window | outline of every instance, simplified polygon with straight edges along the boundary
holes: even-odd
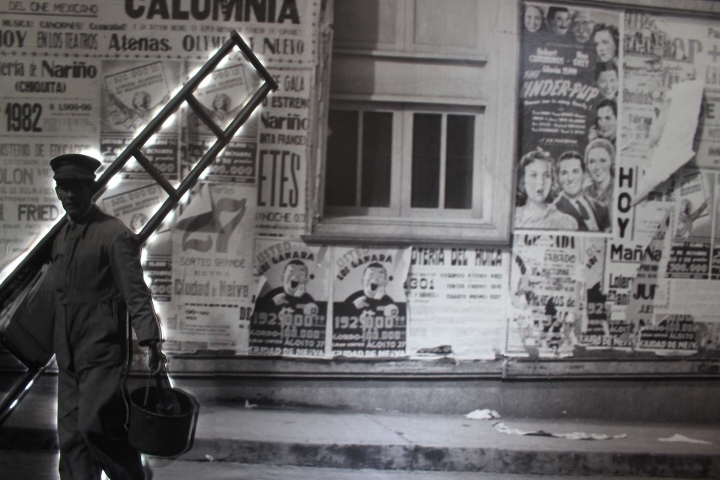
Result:
[[[346,221],[351,218],[361,222],[384,221],[406,222],[415,225],[430,224],[435,221],[445,223],[448,219],[469,220],[484,218],[483,199],[482,161],[483,109],[444,105],[414,105],[402,103],[346,103],[331,104],[329,113],[324,182],[324,216],[325,220]]]
[[[318,128],[315,182],[311,184],[312,223],[305,241],[321,243],[434,244],[509,243],[514,180],[513,173],[518,37],[517,33],[518,3],[501,0],[345,0],[335,3],[335,21],[328,103],[322,103]]]
[[[479,170],[474,164],[479,157],[481,113],[468,113],[442,112],[440,107],[405,107],[400,104],[387,106],[363,106],[331,107],[328,123],[325,184],[325,213],[330,216],[354,215],[363,216],[414,217],[434,217],[440,215],[449,215],[457,218],[479,216],[481,209],[480,182],[473,174]]]

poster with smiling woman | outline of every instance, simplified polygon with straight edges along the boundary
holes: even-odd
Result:
[[[543,3],[524,2],[522,14],[521,55],[521,80],[519,110],[519,164],[517,170],[517,192],[514,229],[580,232],[607,236],[612,230],[613,189],[616,149],[619,80],[619,63],[621,13],[607,10],[582,8]]]

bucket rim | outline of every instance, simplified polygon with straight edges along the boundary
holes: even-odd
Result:
[[[175,419],[199,414],[200,405],[194,396],[180,389],[173,388],[169,389],[174,392],[183,394],[191,403],[191,408],[189,411],[181,413],[177,415],[169,415],[147,410],[141,405],[135,402],[132,397],[134,393],[140,390],[144,390],[148,387],[142,386],[135,389],[130,393],[129,397],[131,408],[135,408],[144,414],[162,418]],[[155,389],[156,387],[152,386],[149,388]]]

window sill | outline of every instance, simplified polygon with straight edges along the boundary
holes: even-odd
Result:
[[[494,222],[473,220],[474,221],[414,220],[391,218],[365,217],[349,217],[335,218],[329,217],[321,220],[314,228],[312,233],[301,237],[308,244],[361,245],[388,245],[397,246],[420,245],[465,245],[474,244],[510,246],[510,221],[498,219]]]
[[[458,64],[462,65],[483,66],[488,62],[488,56],[480,54],[439,53],[419,52],[412,52],[393,50],[381,50],[362,48],[335,48],[333,51],[333,57],[369,57],[382,60],[424,63]]]

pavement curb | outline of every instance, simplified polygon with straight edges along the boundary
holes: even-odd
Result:
[[[720,478],[720,454],[626,453],[573,450],[572,446],[563,451],[543,451],[527,449],[476,447],[435,447],[418,445],[311,443],[245,440],[240,439],[196,437],[192,450],[179,458],[190,461],[213,461],[351,469],[442,471],[449,472],[488,472],[508,474],[651,477],[686,478]],[[39,428],[7,426],[1,428],[0,448],[5,450],[42,451],[58,451],[57,431],[53,428]]]
[[[349,444],[310,444],[275,442],[261,442],[230,439],[196,439],[193,450],[182,457],[186,460],[206,460],[208,454],[216,461],[356,469],[485,472],[516,474],[584,476],[596,475],[607,476],[641,476],[679,478],[720,478],[720,455],[655,454],[633,453],[568,451],[535,451],[489,448],[443,448],[420,446]]]
[[[491,448],[434,447],[416,445],[320,444],[284,442],[254,441],[218,438],[196,438],[192,450],[180,458],[189,461],[220,461],[246,463],[354,469],[483,472],[510,474],[597,476],[640,476],[678,478],[720,478],[720,454],[663,454],[573,451],[543,451]],[[57,430],[49,428],[30,428],[3,426],[0,438],[0,448],[8,450],[41,451],[58,451]]]

